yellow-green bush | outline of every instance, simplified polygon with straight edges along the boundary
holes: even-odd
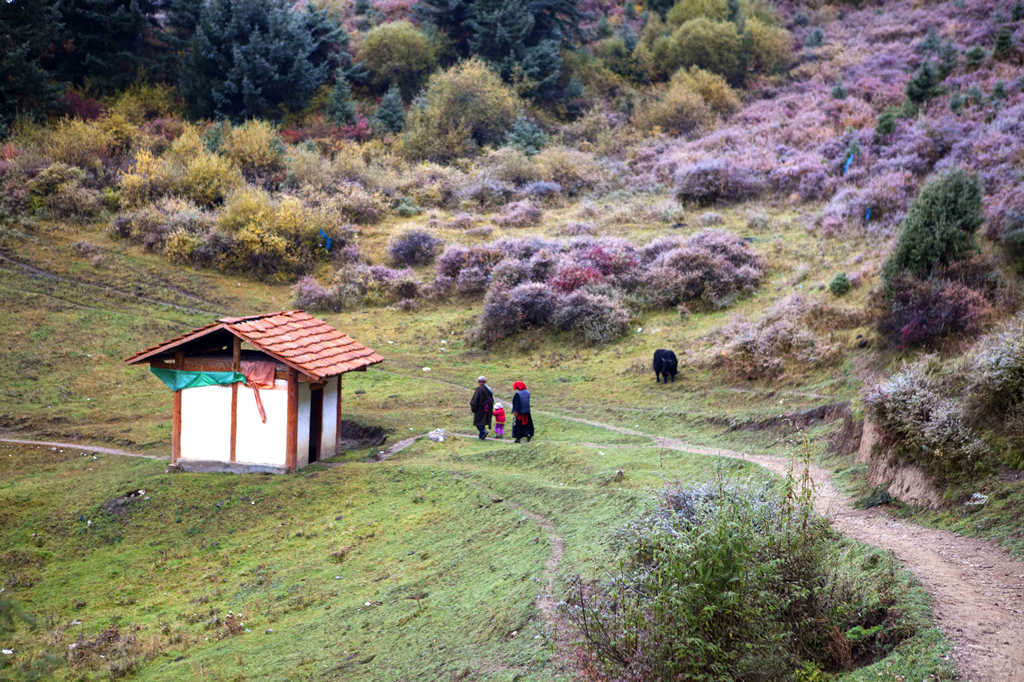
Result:
[[[514,184],[524,184],[540,179],[540,170],[530,157],[520,150],[509,147],[503,147],[493,151],[483,160],[483,164],[494,172],[495,176],[500,180]]]
[[[274,280],[285,281],[292,274],[301,269],[301,264],[296,256],[289,249],[288,241],[267,225],[251,224],[241,229],[235,236],[234,248],[224,254],[221,261],[221,266],[226,269],[272,276]]]
[[[135,124],[141,124],[147,119],[162,116],[180,116],[184,109],[184,103],[173,87],[165,84],[156,84],[142,83],[134,85],[119,95],[108,108],[109,113],[118,114]]]
[[[266,172],[281,168],[284,150],[273,125],[262,120],[249,120],[239,126],[231,127],[224,136],[220,150],[244,172]]]
[[[384,88],[393,83],[398,85],[406,98],[411,97],[436,65],[435,49],[430,40],[411,23],[405,20],[378,25],[367,33],[359,52],[359,59],[369,69],[373,83],[379,87]]]
[[[231,234],[239,232],[246,226],[253,223],[262,225],[269,224],[274,211],[274,205],[268,193],[261,189],[249,186],[245,186],[233,191],[227,198],[218,214],[217,221],[218,227],[226,233]]]
[[[726,81],[722,76],[697,67],[691,67],[687,69],[680,69],[671,78],[670,87],[682,86],[700,95],[709,108],[716,113],[724,115],[731,113],[739,108],[741,102],[736,92]]]
[[[198,154],[186,163],[180,183],[180,189],[183,194],[202,206],[211,206],[221,203],[231,191],[244,185],[244,181],[237,167],[228,159],[216,154],[204,151]]]
[[[164,253],[173,263],[182,264],[188,264],[192,262],[193,256],[197,249],[203,242],[203,236],[181,229],[179,229],[169,235],[166,239],[164,247]]]
[[[722,75],[731,80],[743,78],[743,48],[742,41],[733,23],[714,21],[704,18],[696,18],[688,21],[679,26],[672,35],[675,63],[680,66],[697,66]]]
[[[666,23],[673,28],[677,27],[690,20],[702,17],[717,21],[726,21],[729,17],[729,10],[727,0],[680,0],[666,13]]]
[[[335,177],[334,169],[330,159],[316,151],[300,145],[289,148],[284,157],[283,162],[286,169],[286,180],[289,185],[295,187],[304,186],[319,190],[327,189],[334,183]]]
[[[52,160],[83,168],[94,168],[113,157],[117,150],[114,136],[96,121],[88,122],[75,118],[61,120],[47,137],[45,144],[45,152]]]
[[[600,184],[605,180],[604,168],[591,154],[563,146],[548,146],[533,157],[533,161],[541,170],[541,177],[545,180],[558,183],[566,193],[572,195]]]
[[[170,192],[179,181],[180,169],[167,160],[157,157],[150,151],[143,149],[137,153],[133,167],[120,175],[118,182],[122,202],[127,206],[140,206]]]
[[[207,151],[203,143],[199,129],[191,124],[186,124],[182,132],[172,143],[162,158],[167,161],[176,163],[184,166],[191,160]]]
[[[749,50],[750,62],[750,68],[755,71],[766,73],[771,73],[786,67],[790,61],[793,50],[792,36],[786,29],[771,25],[755,17],[751,17],[746,20],[746,29],[750,34],[751,38]]]
[[[407,116],[407,126],[401,142],[402,151],[409,157],[421,159],[444,160],[474,153],[480,146],[499,145],[522,108],[522,101],[481,59],[473,58],[431,76],[427,84],[422,107],[412,107]]]
[[[638,127],[649,130],[656,128],[674,134],[686,134],[709,123],[713,119],[712,111],[701,95],[682,82],[672,82],[660,98],[642,104],[636,112],[635,121]]]

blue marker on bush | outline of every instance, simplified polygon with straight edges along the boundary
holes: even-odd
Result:
[[[845,175],[851,165],[854,158],[854,154],[852,153],[851,153],[848,158],[844,166],[843,173],[843,175]]]

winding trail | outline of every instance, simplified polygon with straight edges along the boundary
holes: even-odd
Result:
[[[1024,681],[1024,563],[987,541],[960,536],[947,531],[927,528],[894,518],[882,509],[858,509],[834,486],[830,472],[811,464],[807,469],[814,485],[816,510],[831,520],[835,528],[847,536],[890,552],[919,579],[932,598],[932,607],[937,623],[953,645],[953,658],[960,677],[973,682]],[[635,429],[544,410],[534,410],[538,414],[583,424],[621,434],[648,438],[651,446],[671,451],[743,460],[756,464],[783,476],[794,468],[795,462],[790,458],[695,445],[679,439],[654,436]],[[544,568],[550,590],[564,549],[564,544],[549,519],[520,509],[520,513],[534,520],[550,535],[552,552]],[[538,601],[538,606],[547,621],[554,627],[557,615],[551,595]],[[454,382],[432,377],[421,378],[463,388]]]

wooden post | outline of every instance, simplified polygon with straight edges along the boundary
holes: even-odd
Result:
[[[231,385],[231,414],[230,447],[230,462],[236,462],[237,421],[238,383],[234,381]],[[233,357],[232,370],[237,373],[240,369],[241,341],[238,337],[234,337],[233,348]]]
[[[175,464],[181,456],[182,405],[182,398],[181,389],[173,392],[172,440],[171,441],[171,464]],[[174,366],[180,370],[184,364],[184,354],[182,350],[175,353],[175,361]]]
[[[339,374],[337,384],[336,415],[336,435],[335,454],[340,454],[341,450],[340,446],[341,436],[342,401],[342,380],[343,374]]]
[[[296,468],[297,460],[298,394],[298,372],[294,369],[289,369],[287,393],[287,416],[286,439],[286,469],[293,472]]]

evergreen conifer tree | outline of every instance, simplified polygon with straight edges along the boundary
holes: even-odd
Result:
[[[59,13],[54,3],[44,0],[21,0],[11,3],[0,3],[0,137],[4,136],[6,129],[18,115],[34,115],[54,107],[60,90],[51,84],[51,74],[42,66],[41,59],[59,39],[62,27]]]
[[[417,17],[434,25],[447,36],[454,52],[450,57],[464,58],[474,54],[494,65],[505,81],[519,83],[522,90],[530,94],[550,95],[561,74],[562,62],[560,48],[582,37],[579,28],[581,17],[576,0],[419,0],[413,11]]]
[[[374,116],[374,125],[379,129],[391,132],[399,132],[404,128],[405,120],[405,114],[400,89],[397,85],[393,84],[382,99],[379,107]]]
[[[338,69],[335,76],[336,80],[330,92],[327,105],[327,116],[333,122],[340,125],[350,125],[356,122],[356,112],[349,85],[343,69]]]
[[[929,61],[923,64],[915,76],[905,85],[905,92],[908,99],[915,104],[920,104],[937,95],[938,80],[936,69],[933,63]]]
[[[351,63],[343,30],[325,13],[315,9],[293,10],[289,0],[208,0],[202,5],[187,64],[181,78],[181,88],[193,115],[226,117],[238,120],[249,117],[264,117],[278,115],[282,108],[300,109],[319,85],[326,81],[335,66]]]
[[[906,272],[920,279],[929,277],[934,269],[964,258],[975,249],[974,233],[984,221],[981,186],[977,175],[958,169],[946,173],[926,185],[912,203],[903,222],[898,243],[881,271],[887,288],[902,273]]]
[[[159,50],[153,40],[158,27],[156,17],[159,6],[152,0],[66,0],[56,4],[59,9],[64,30],[68,39],[62,42],[63,49],[56,55],[54,74],[56,78],[79,85],[87,83],[98,89],[106,91],[127,87],[138,79],[139,72],[151,70],[155,65]]]
[[[993,58],[1000,60],[1004,60],[1009,56],[1012,51],[1012,32],[1008,26],[1003,26],[998,30],[993,51]]]

